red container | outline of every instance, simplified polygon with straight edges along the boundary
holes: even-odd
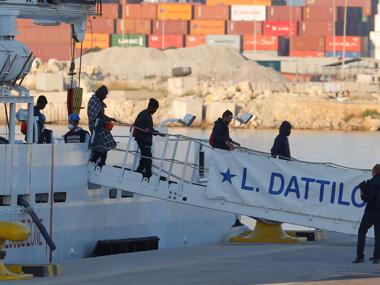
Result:
[[[33,20],[31,19],[23,19],[17,18],[17,26],[18,28],[23,27],[30,27],[34,26]]]
[[[188,32],[188,21],[180,20],[170,20],[166,21],[156,20],[157,21],[153,21],[152,34],[167,34],[186,35]]]
[[[335,20],[337,16],[336,13],[336,8],[332,7],[332,5],[328,6],[316,6],[312,5],[310,6],[306,6],[304,7],[303,16],[303,20],[306,21],[325,21],[334,22],[334,18]]]
[[[117,19],[116,32],[118,34],[122,34],[123,32],[126,34],[141,34],[146,35],[150,34],[152,29],[150,20],[142,19],[127,19],[123,20],[119,19],[118,21]],[[124,32],[122,28],[124,22]]]
[[[290,49],[289,56],[294,57],[324,57],[325,55],[325,53],[321,51],[317,51],[295,50],[291,50]]]
[[[253,35],[244,35],[243,38],[243,50],[246,51],[258,50],[265,51],[278,51],[279,49],[279,44],[278,37],[276,36],[261,35],[257,35],[256,37]]]
[[[206,43],[206,39],[204,38],[207,36],[201,35],[187,35],[186,38],[185,46],[188,47],[193,47],[201,45],[204,45]]]
[[[115,32],[115,23],[116,21],[112,19],[103,19],[98,17],[98,18],[93,19],[89,17],[87,21],[87,27],[90,27],[88,31],[90,31],[94,33],[109,33],[111,34]]]
[[[209,5],[195,4],[194,7],[194,14],[193,19],[208,20],[228,20],[229,18],[229,6],[221,5]]]
[[[122,11],[122,17],[124,12],[124,14],[125,18],[136,19],[142,18],[143,9],[142,5],[138,4],[127,4],[125,10],[126,11]]]
[[[146,19],[155,20],[157,17],[157,4],[151,3],[142,3],[141,5],[142,9],[142,13],[141,17],[144,19]]]
[[[292,36],[294,37],[290,37],[290,50],[303,51],[315,51],[322,52],[324,55],[325,49],[325,39],[324,37],[320,37],[300,36]]]
[[[26,44],[64,44],[71,41],[71,30],[69,25],[65,24],[60,24],[62,25],[48,27],[35,25],[23,27],[19,27],[19,33],[16,37],[16,41],[17,40]]]
[[[332,22],[320,21],[308,21],[306,22],[300,22],[299,25],[299,35],[304,36],[324,36],[333,35],[334,31],[334,25]]]
[[[152,48],[156,48],[163,49],[176,47],[174,48],[182,48],[184,45],[184,39],[182,35],[163,35],[165,36],[159,35],[149,35],[148,40],[148,46]]]
[[[71,58],[71,44],[69,40],[66,44],[58,43],[53,44],[49,44],[42,42],[41,43],[29,44],[28,47],[33,53],[36,57],[41,59],[43,62],[47,62],[48,60],[53,58],[59,60],[70,60]],[[77,55],[79,54],[78,52]]]
[[[119,5],[117,4],[104,3],[103,5],[102,3],[102,18],[109,19],[115,19],[119,18]]]
[[[366,50],[365,45],[365,38],[352,36],[346,36],[344,41],[343,36],[336,36],[335,39],[335,45],[334,42],[334,38],[333,36],[329,36],[327,37],[326,38],[326,51],[334,51],[334,44],[335,46],[335,50],[338,51],[343,51],[344,46],[345,47],[345,51],[350,52],[361,52]]]
[[[297,35],[297,22],[281,21],[265,21],[263,27],[263,33],[264,35],[277,36],[292,36]]]
[[[263,22],[245,21],[228,21],[227,24],[227,34],[249,35],[252,35],[256,33],[256,35],[260,35],[262,34],[262,30]]]
[[[302,19],[302,7],[290,6],[270,6],[272,7],[267,7],[267,20],[278,21],[284,21],[282,20],[289,21],[301,21]]]

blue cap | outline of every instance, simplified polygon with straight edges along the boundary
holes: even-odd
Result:
[[[75,121],[80,121],[80,118],[78,114],[74,113],[73,113],[69,115],[69,120],[70,122]]]

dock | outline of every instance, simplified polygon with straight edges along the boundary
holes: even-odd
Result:
[[[356,243],[356,236],[327,232],[325,240],[310,242],[298,245],[253,244],[233,244],[225,242],[198,246],[188,246],[181,248],[131,253],[69,261],[62,264],[63,274],[59,276],[12,282],[1,282],[1,284],[37,284],[41,285],[70,284],[112,285],[121,284],[163,284],[167,285],[208,284],[228,285],[237,284],[337,284],[380,284],[380,265],[371,263],[368,259],[372,256],[374,241],[369,238],[366,249],[366,264],[351,264],[355,257]]]

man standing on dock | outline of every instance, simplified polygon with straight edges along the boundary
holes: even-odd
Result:
[[[357,256],[353,263],[364,263],[364,251],[365,245],[366,235],[369,229],[374,225],[375,243],[373,258],[371,260],[376,264],[380,263],[380,164],[376,164],[373,168],[372,173],[374,177],[366,182],[364,181],[359,185],[361,192],[361,197],[363,201],[367,202],[364,214],[361,221],[358,232],[357,251]]]

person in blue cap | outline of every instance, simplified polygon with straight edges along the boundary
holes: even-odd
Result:
[[[89,132],[85,130],[82,129],[79,125],[80,118],[78,114],[74,113],[70,114],[68,119],[69,123],[68,128],[69,128],[69,132],[68,132],[63,136],[64,138],[65,143],[89,143],[90,137]]]

